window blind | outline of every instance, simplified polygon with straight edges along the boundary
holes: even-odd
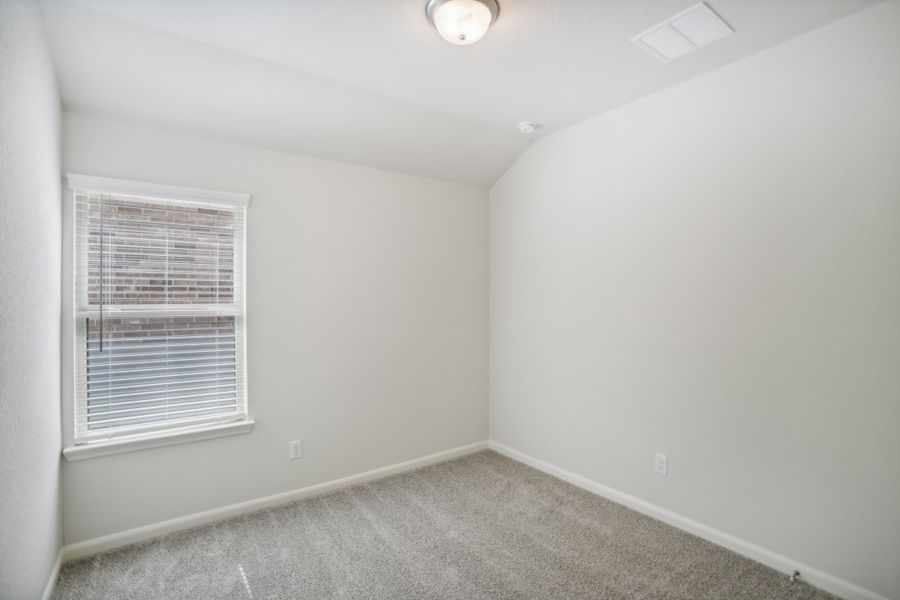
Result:
[[[75,189],[75,269],[76,307],[75,440],[84,442],[177,427],[246,418],[244,327],[244,254],[245,206],[86,191]]]

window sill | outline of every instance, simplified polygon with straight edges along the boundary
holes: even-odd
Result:
[[[248,419],[229,423],[160,432],[105,441],[101,441],[66,447],[61,451],[68,461],[75,461],[90,458],[185,443],[234,435],[248,433],[254,428],[256,421]]]

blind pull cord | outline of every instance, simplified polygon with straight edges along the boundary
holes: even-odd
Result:
[[[100,238],[99,261],[99,352],[103,354],[103,316],[104,294],[104,212],[104,197],[101,193],[100,200]]]

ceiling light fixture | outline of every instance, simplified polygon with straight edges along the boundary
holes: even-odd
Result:
[[[455,45],[468,45],[477,42],[484,36],[499,14],[499,6],[496,0],[428,0],[425,9],[428,20],[433,25],[444,40]]]

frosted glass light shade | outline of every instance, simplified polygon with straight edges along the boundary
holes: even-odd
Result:
[[[426,12],[441,37],[448,42],[457,45],[468,45],[477,42],[484,36],[495,19],[498,11],[498,7],[495,0],[446,0],[442,2],[438,0],[430,0],[426,6]]]

